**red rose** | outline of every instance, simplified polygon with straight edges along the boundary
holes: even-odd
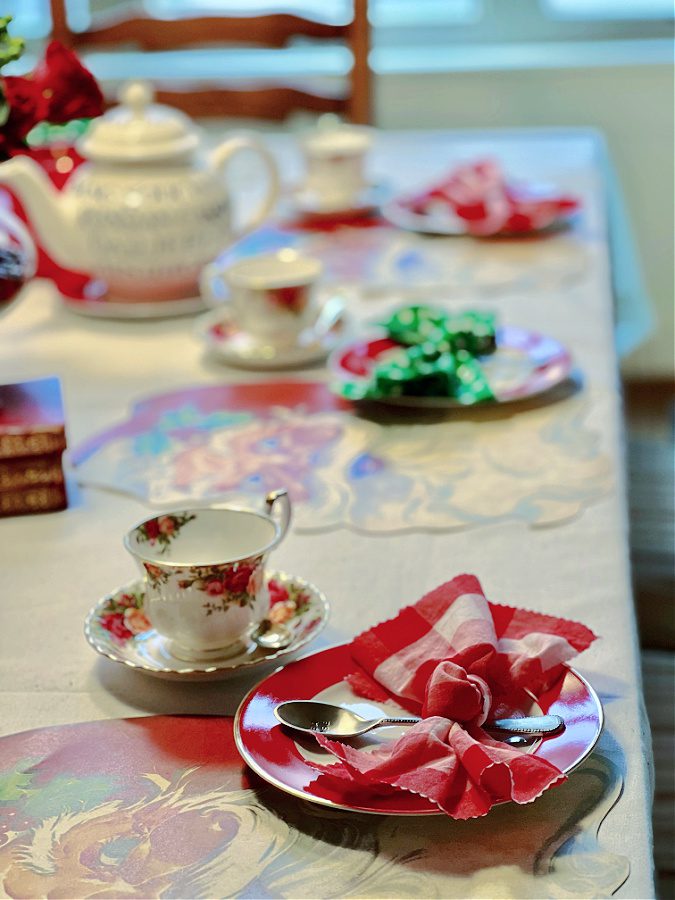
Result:
[[[104,101],[99,87],[94,77],[80,62],[75,54],[57,41],[51,41],[46,49],[44,59],[37,67],[32,76],[37,84],[46,103],[46,108],[42,118],[54,124],[64,124],[76,118],[92,118],[102,115]]]
[[[208,582],[205,589],[207,594],[211,596],[221,596],[224,592],[224,586],[222,581],[216,579]]]
[[[40,122],[45,121],[59,125],[77,118],[93,118],[101,115],[103,111],[103,97],[94,77],[79,61],[73,52],[56,41],[52,41],[46,49],[44,59],[31,74],[25,77],[7,76],[2,79],[2,91],[8,107],[8,116],[5,124],[0,127],[0,155],[6,157],[26,150],[26,137],[33,127]]]
[[[112,613],[102,617],[100,621],[103,628],[107,630],[116,638],[120,640],[126,640],[132,636],[132,632],[125,626],[124,617],[122,613]]]
[[[271,302],[276,305],[295,313],[301,312],[304,308],[306,304],[306,290],[304,286],[289,286],[269,289],[267,294]]]
[[[0,148],[5,156],[9,156],[15,151],[25,147],[25,139],[27,135],[37,122],[41,120],[46,107],[41,96],[39,86],[30,78],[6,76],[3,80],[3,91],[9,111],[8,118],[0,130]]]
[[[160,516],[157,521],[159,531],[166,536],[172,535],[176,529],[175,520],[170,516]]]
[[[224,580],[226,589],[234,593],[241,593],[246,592],[249,581],[255,567],[245,565],[240,567],[235,571],[234,569],[227,573]]]
[[[153,519],[145,522],[144,528],[146,535],[149,540],[154,540],[158,537],[160,532],[159,523],[157,519]]]
[[[272,579],[269,582],[268,586],[270,598],[270,607],[280,602],[286,602],[289,598],[289,593],[287,589],[276,581]]]

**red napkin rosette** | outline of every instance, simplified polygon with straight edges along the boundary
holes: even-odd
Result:
[[[508,184],[498,164],[490,160],[484,160],[460,166],[445,180],[435,185],[430,189],[404,202],[409,209],[418,214],[425,214],[435,205],[445,205],[464,222],[468,233],[477,236],[526,233],[541,230],[569,215],[578,208],[578,201],[572,196],[543,193],[525,185]]]
[[[548,761],[494,740],[481,726],[488,719],[517,710],[525,689],[537,697],[563,676],[565,663],[592,643],[595,634],[579,623],[487,601],[477,578],[463,574],[435,589],[397,616],[359,635],[350,645],[356,671],[346,678],[355,694],[380,702],[393,700],[412,713],[424,717],[398,740],[364,751],[317,734],[317,741],[340,760],[339,764],[316,767],[326,774],[377,790],[394,788],[414,792],[432,801],[453,818],[464,819],[485,815],[494,804],[507,800],[526,804],[566,777]]]

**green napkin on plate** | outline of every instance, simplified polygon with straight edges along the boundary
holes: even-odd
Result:
[[[413,305],[398,310],[383,324],[390,338],[401,345],[400,350],[390,353],[373,367],[369,379],[343,383],[339,388],[340,393],[348,399],[383,399],[395,397],[442,397],[454,399],[466,406],[495,399],[478,358],[495,351],[495,315],[473,311],[453,315],[431,306]]]

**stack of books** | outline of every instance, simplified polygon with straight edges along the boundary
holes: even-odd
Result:
[[[59,378],[45,378],[16,384],[0,385],[0,516],[7,516],[61,510],[67,506],[67,497],[62,464],[62,454],[66,447],[65,426],[61,389]]]

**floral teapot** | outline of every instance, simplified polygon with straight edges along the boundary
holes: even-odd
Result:
[[[278,196],[278,174],[273,158],[261,143],[250,136],[232,136],[207,155],[197,153],[200,142],[198,130],[187,116],[172,108],[152,103],[153,91],[143,82],[130,82],[122,88],[121,104],[94,121],[77,146],[86,161],[74,173],[63,191],[58,193],[37,163],[26,157],[17,157],[0,164],[0,183],[6,184],[21,200],[45,250],[62,266],[91,273],[106,282],[109,296],[128,301],[176,299],[196,295],[200,269],[243,233],[257,227],[270,212]],[[234,230],[230,193],[221,172],[234,155],[245,149],[259,154],[267,174],[267,192],[244,227]]]

